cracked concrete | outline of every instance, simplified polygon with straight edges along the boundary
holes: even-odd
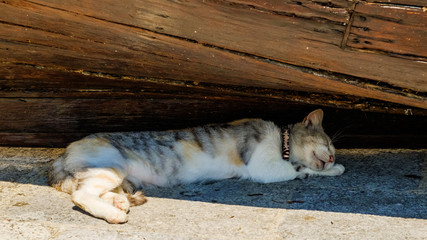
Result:
[[[47,168],[50,161],[60,155],[65,149],[9,148],[0,148],[0,213],[2,217],[0,221],[0,239],[427,239],[427,150],[381,149],[366,149],[338,150],[337,161],[346,167],[346,172],[340,177],[321,177],[270,184],[261,184],[243,180],[229,179],[229,180],[181,185],[169,188],[153,188],[144,190],[148,198],[148,203],[131,209],[128,224],[112,225],[83,213],[71,203],[69,195],[55,190],[47,186]]]

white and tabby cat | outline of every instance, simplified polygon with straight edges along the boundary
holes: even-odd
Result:
[[[49,175],[49,184],[59,190],[72,194],[72,201],[81,208],[96,217],[102,218],[111,223],[122,223],[127,221],[127,213],[130,206],[143,204],[146,200],[140,190],[146,185],[164,186],[206,180],[215,180],[236,177],[264,183],[284,181],[311,176],[336,176],[344,173],[344,166],[335,163],[335,149],[330,139],[322,129],[323,110],[319,109],[310,113],[302,122],[290,125],[288,129],[283,130],[271,122],[258,119],[245,119],[221,125],[211,125],[175,131],[110,133],[100,133],[91,135],[68,146],[65,153],[52,164]],[[289,153],[289,158],[281,154],[284,152]]]

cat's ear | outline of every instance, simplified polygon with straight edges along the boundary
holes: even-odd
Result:
[[[307,128],[322,128],[323,113],[322,109],[318,109],[310,113],[304,118],[303,123]]]

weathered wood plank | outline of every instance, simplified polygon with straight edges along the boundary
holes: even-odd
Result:
[[[83,138],[91,133],[63,133],[59,132],[55,133],[39,133],[17,132],[19,133],[13,132],[0,132],[0,146],[13,147],[65,147],[70,143],[77,140]]]
[[[319,20],[326,20],[333,21],[341,23],[346,23],[349,19],[349,9],[351,9],[354,4],[354,2],[346,0],[320,0],[316,1],[308,0],[274,0],[270,1],[260,0],[234,0],[233,3],[236,4],[242,4],[247,5],[248,8],[256,8],[262,11],[266,10],[278,13],[285,15],[301,17],[306,18],[316,18]]]
[[[393,4],[398,4],[404,6],[419,6],[423,7],[427,6],[427,2],[424,0],[364,0],[367,2],[376,3]]]
[[[426,147],[425,125],[427,113],[425,47],[422,43],[425,36],[425,14],[400,5],[358,2],[343,0],[296,0],[162,1],[126,1],[126,3],[107,0],[95,3],[90,2],[39,0],[30,1],[8,0],[0,3],[0,145],[29,146],[64,146],[68,143],[90,133],[104,131],[156,130],[188,127],[211,122],[222,122],[245,117],[260,117],[281,122],[297,122],[308,112],[320,106],[326,107],[325,129],[332,131],[344,130],[341,143],[336,146],[359,147]],[[421,44],[412,48],[389,28],[382,29],[381,24],[390,27],[408,26],[416,36],[411,41]],[[399,114],[380,115],[366,112],[336,110],[334,107]],[[365,41],[376,40],[364,47],[351,42],[356,34]],[[382,44],[380,37],[386,34],[394,45]],[[341,46],[343,36],[348,29],[348,45]],[[353,11],[352,27],[346,27]],[[368,21],[358,22],[361,16],[367,17]],[[390,12],[382,11],[384,5],[389,6]],[[400,103],[408,106],[386,103],[381,101]],[[418,6],[417,0],[407,2]],[[406,15],[414,11],[421,14]],[[398,48],[386,50],[391,46]]]
[[[284,103],[298,103],[346,109],[356,109],[366,111],[401,114],[427,115],[427,110],[412,108],[402,105],[394,105],[389,103],[350,96],[309,93],[268,89],[264,88],[242,87],[196,82],[186,82],[157,79],[125,78],[118,76],[94,74],[55,68],[46,68],[38,66],[8,63],[0,63],[0,75],[9,76],[4,79],[0,78],[0,97],[21,99],[42,97],[43,98],[108,98],[112,99],[127,98],[139,99],[143,95],[151,94],[155,97],[168,94],[177,98],[191,96],[206,99],[220,98],[231,100],[243,97],[258,101],[274,101],[270,104]]]
[[[383,135],[351,134],[344,134],[340,138],[340,140],[333,144],[338,148],[396,148],[419,149],[426,148],[427,136],[425,135],[403,135],[393,134]],[[91,134],[91,133],[44,133],[6,133],[0,132],[0,146],[23,147],[65,147],[70,143]]]
[[[152,95],[145,98],[112,99],[108,98],[28,98],[20,99],[0,98],[0,146],[36,146],[63,147],[72,141],[95,132],[113,131],[157,130],[189,127],[212,122],[222,122],[245,117],[259,117],[275,121],[279,123],[285,123],[301,121],[308,111],[314,110],[314,106],[301,105],[299,106],[271,101],[262,102],[257,99],[245,98],[235,98],[233,102],[228,99],[195,97],[180,98],[164,95]],[[332,136],[336,132],[342,132],[336,143],[338,147],[426,147],[426,141],[419,141],[426,138],[424,124],[427,116],[383,115],[352,111],[347,111],[325,108],[325,118],[324,125],[327,132]]]
[[[275,119],[285,117],[290,120],[296,121],[300,118],[292,118],[292,113],[298,112],[302,115],[314,107],[306,104],[291,103],[282,99],[272,99],[250,96],[239,96],[235,94],[191,94],[143,93],[137,94],[123,93],[125,94],[99,92],[98,94],[89,94],[81,93],[70,95],[62,93],[43,93],[44,97],[26,97],[0,98],[0,132],[17,132],[21,131],[38,132],[89,132],[94,130],[101,131],[128,131],[134,129],[144,130],[152,128],[156,129],[187,126],[184,124],[197,124],[212,121],[222,122],[238,118],[260,116]],[[177,119],[185,119],[185,121],[173,121]],[[334,119],[340,117],[338,115],[330,118]],[[387,120],[387,116],[382,116],[383,120]],[[398,129],[403,130],[407,126],[403,126]],[[158,121],[163,121],[164,127]],[[425,109],[423,116],[427,116]],[[410,111],[408,117],[412,117]],[[396,118],[391,115],[390,119]]]
[[[398,54],[409,55],[415,57],[427,58],[427,12],[420,7],[400,6],[385,4],[377,4],[360,2],[355,9],[355,15],[349,38],[347,45],[355,48],[371,50],[378,50]],[[423,78],[427,78],[426,74]]]
[[[72,0],[58,2],[50,0],[34,0],[41,4],[109,21],[138,27],[156,32],[175,36],[222,48],[241,52],[297,65],[340,73],[383,82],[393,85],[418,91],[427,91],[426,69],[424,60],[415,61],[387,55],[362,51],[352,51],[348,49],[340,49],[341,41],[346,28],[346,22],[322,20],[323,15],[316,17],[316,12],[309,8],[305,8],[314,17],[307,18],[295,16],[290,12],[281,12],[267,6],[263,9],[252,9],[251,5],[241,6],[242,1],[202,1],[190,0],[186,2],[149,0],[143,2],[129,1],[125,7],[115,1],[105,0],[103,4],[92,4],[78,5]],[[379,68],[377,63],[386,63]],[[341,11],[348,11],[344,5]],[[303,5],[307,1],[300,1]],[[310,1],[310,4],[318,4]]]
[[[3,41],[0,48],[0,60],[6,63],[11,63],[33,65],[37,68],[46,68],[50,71],[69,71],[84,74],[120,76],[118,79],[130,79],[153,78],[171,80],[191,81],[240,86],[245,86],[278,89],[290,89],[300,91],[310,91],[337,94],[347,94],[379,99],[385,101],[401,103],[422,108],[426,108],[427,99],[410,94],[402,95],[400,91],[364,83],[358,83],[358,79],[350,79],[335,76],[325,72],[277,64],[248,56],[242,56],[226,51],[167,36],[70,13],[25,2],[17,1],[10,1],[16,5],[8,5],[2,4],[3,9],[8,10],[0,18],[9,24],[0,24],[0,37]],[[58,17],[62,21],[55,21]]]
[[[0,132],[27,132],[31,133],[68,132],[72,133],[85,132],[116,131],[146,130],[153,129],[169,129],[214,121],[222,122],[251,115],[262,114],[283,113],[287,116],[286,111],[298,105],[289,103],[277,104],[268,104],[259,99],[246,97],[246,98],[233,97],[232,102],[229,97],[187,96],[177,97],[177,95],[152,95],[148,94],[137,98],[29,98],[0,98]],[[300,109],[307,109],[307,106],[301,106]],[[175,121],[178,119],[185,119],[185,121]]]
[[[8,12],[31,16],[37,19],[30,19],[30,25],[18,26],[0,24],[0,38],[4,40],[1,44],[0,52],[2,61],[30,64],[42,67],[49,67],[72,71],[89,72],[127,77],[151,77],[163,79],[211,82],[233,85],[243,85],[276,88],[290,88],[298,90],[312,90],[314,89],[288,80],[293,74],[289,72],[287,76],[282,73],[285,69],[242,56],[237,55],[206,47],[182,40],[138,30],[88,18],[74,16],[66,13],[63,19],[67,17],[74,18],[66,23],[72,26],[61,23],[53,24],[52,28],[43,28],[53,19],[34,16],[31,12],[20,12],[17,8]],[[247,74],[247,70],[259,68],[258,73]],[[297,75],[305,74],[291,69]],[[58,29],[58,33],[52,33]],[[266,66],[260,68],[260,64]],[[276,71],[281,68],[281,72]]]

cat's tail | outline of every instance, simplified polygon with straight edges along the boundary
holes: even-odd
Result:
[[[119,188],[120,190],[121,188],[121,193],[125,195],[128,200],[130,204],[130,206],[136,206],[144,204],[147,200],[144,195],[144,193],[140,190],[141,188],[140,187],[136,187],[135,182],[130,181],[130,179],[125,178],[122,182]]]
[[[138,191],[133,194],[129,193],[126,193],[126,196],[130,204],[130,206],[136,206],[141,205],[147,202],[147,200],[144,195],[142,191]]]
[[[53,187],[59,191],[61,191],[66,192],[71,194],[75,189],[77,186],[76,180],[74,178],[73,174],[65,170],[65,157],[66,156],[62,155],[52,163],[49,170],[48,177],[48,184]]]

